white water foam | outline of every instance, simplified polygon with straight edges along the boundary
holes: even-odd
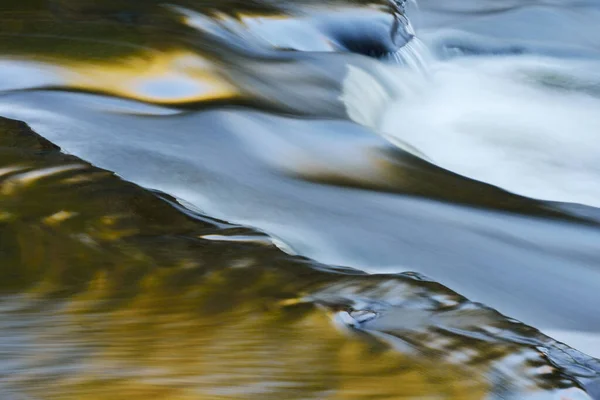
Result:
[[[540,199],[600,206],[600,73],[599,62],[545,57],[531,55],[462,57],[444,61],[435,61],[423,50],[413,46],[403,52],[406,68],[381,64],[376,72],[350,67],[344,86],[343,100],[352,119],[373,129],[401,148],[415,148],[437,165],[468,177],[499,186],[514,193]]]
[[[422,73],[427,73],[433,60],[433,55],[429,50],[429,49],[420,39],[415,36],[405,45],[392,54],[392,59],[398,63],[398,64],[405,65],[410,69],[419,71]]]

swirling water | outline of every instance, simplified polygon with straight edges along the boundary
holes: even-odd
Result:
[[[366,399],[379,398],[534,399],[599,398],[600,354],[600,231],[597,124],[600,3],[596,1],[452,0],[402,4],[383,1],[170,1],[4,1],[0,6],[0,216],[0,396],[10,399],[105,399],[154,397],[169,399]]]

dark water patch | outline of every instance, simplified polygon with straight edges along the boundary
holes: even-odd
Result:
[[[438,199],[443,201],[490,209],[495,209],[515,213],[556,219],[587,224],[594,226],[598,225],[598,219],[594,217],[594,208],[583,206],[579,208],[575,207],[563,206],[549,202],[542,202],[512,194],[499,188],[475,181],[442,169],[427,161],[399,149],[383,149],[373,151],[374,163],[381,172],[379,180],[372,177],[352,176],[352,171],[339,171],[337,175],[325,172],[321,174],[314,172],[304,175],[300,172],[299,177],[312,181],[326,184],[419,196],[424,196],[431,199]]]

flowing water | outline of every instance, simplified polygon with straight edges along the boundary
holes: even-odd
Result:
[[[126,0],[1,0],[0,9],[0,399],[37,399],[600,399],[600,264],[600,0],[423,0],[406,3],[385,0],[293,1],[174,0],[170,2]]]

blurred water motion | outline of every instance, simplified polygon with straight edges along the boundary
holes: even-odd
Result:
[[[263,234],[183,211],[174,199],[136,187],[59,150],[17,121],[2,120],[2,330],[0,343],[3,396],[43,398],[145,398],[152,395],[167,398],[409,398],[430,396],[463,399],[504,392],[527,394],[549,389],[577,395],[579,383],[595,377],[600,363],[547,338],[535,330],[467,300],[444,287],[413,274],[373,275],[323,265],[283,253]],[[347,336],[334,328],[331,319],[347,331]]]
[[[594,1],[567,3],[507,1],[419,2],[420,11],[397,1],[172,1],[2,1],[0,11],[0,397],[8,399],[330,399],[600,399],[600,322],[596,310],[600,295],[600,213],[593,207],[598,192],[595,131],[597,44],[581,32],[593,35],[599,4]],[[564,35],[545,29],[561,14]]]

